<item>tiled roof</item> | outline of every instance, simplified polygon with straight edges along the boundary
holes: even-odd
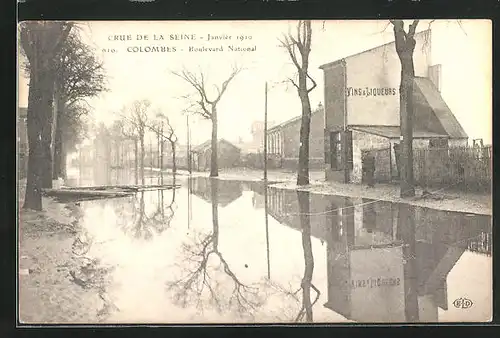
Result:
[[[293,123],[300,122],[302,117],[302,114],[291,119],[285,121],[268,129],[268,132],[272,131],[279,128],[285,127]],[[325,111],[322,109],[316,109],[310,114],[313,115],[318,113],[322,113]]]

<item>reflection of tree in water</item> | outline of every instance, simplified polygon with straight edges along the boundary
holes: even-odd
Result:
[[[68,262],[69,266],[69,277],[71,281],[80,287],[87,290],[95,290],[103,303],[102,308],[96,312],[99,320],[105,319],[112,311],[120,311],[109,298],[107,294],[107,288],[110,282],[110,274],[115,267],[105,267],[98,258],[89,257],[89,252],[94,244],[94,237],[90,234],[86,228],[81,226],[80,222],[83,215],[82,209],[78,203],[70,207],[75,220],[72,224],[77,230],[75,238],[72,245],[72,262]]]
[[[143,238],[147,240],[151,239],[155,233],[160,234],[170,227],[170,223],[174,216],[176,207],[175,202],[175,195],[176,197],[175,189],[172,189],[172,198],[166,206],[164,197],[165,191],[161,189],[157,191],[156,209],[151,215],[147,215],[145,208],[145,192],[139,192],[135,197],[133,201],[133,212],[134,216],[132,224],[133,228],[132,233],[135,238]],[[125,224],[126,228],[130,226],[130,224]],[[153,192],[148,192],[152,194]]]
[[[220,313],[224,310],[235,310],[240,314],[246,314],[251,316],[253,311],[262,304],[256,287],[247,285],[240,280],[231,269],[228,263],[218,248],[219,240],[218,207],[218,180],[215,178],[211,178],[212,221],[213,229],[210,234],[200,236],[192,244],[183,244],[182,250],[186,257],[183,262],[183,267],[187,273],[182,277],[175,281],[166,283],[169,291],[174,291],[174,296],[178,306],[187,307],[193,299],[196,304],[198,309],[203,310],[204,290],[208,290],[208,303],[216,309]],[[229,294],[226,288],[220,282],[216,280],[211,272],[220,272],[221,270],[228,276],[233,286],[232,290]],[[210,257],[218,257],[219,261],[219,265],[215,268],[209,262]]]
[[[289,288],[284,287],[275,283],[270,282],[271,287],[287,297],[291,297],[295,301],[302,305],[294,319],[295,322],[300,322],[305,318],[306,322],[313,322],[313,311],[312,309],[319,299],[320,295],[320,291],[312,282],[314,267],[314,259],[312,249],[311,233],[310,214],[310,205],[309,192],[305,191],[297,191],[299,206],[300,221],[302,230],[302,242],[304,257],[304,274],[299,287],[296,291],[291,291],[292,289],[291,283],[289,283]],[[311,289],[315,291],[315,297],[313,301],[311,301]],[[301,290],[302,292],[302,299],[298,295]]]

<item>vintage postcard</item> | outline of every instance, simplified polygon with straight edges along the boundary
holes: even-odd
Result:
[[[293,21],[90,21],[86,22],[28,21],[19,23],[18,139],[19,216],[18,239],[18,317],[20,324],[58,324],[369,323],[489,322],[492,318],[492,22],[487,20],[395,20]]]

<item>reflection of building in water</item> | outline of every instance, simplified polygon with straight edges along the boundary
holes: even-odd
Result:
[[[228,205],[237,199],[242,196],[243,187],[241,181],[218,180],[218,190],[217,188],[218,204],[223,207]],[[191,178],[192,187],[191,185],[191,192],[195,195],[210,203],[212,202],[211,187],[210,178],[201,177]]]
[[[363,199],[310,194],[311,204],[311,235],[327,242],[328,300],[325,306],[349,319],[363,322],[394,321],[416,321],[428,322],[437,321],[438,308],[448,309],[446,277],[466,249],[491,255],[491,216],[464,214]],[[281,223],[296,229],[301,230],[296,192],[269,188],[269,214]],[[403,206],[405,214],[401,215]]]
[[[262,182],[249,181],[247,182],[242,182],[243,189],[246,191],[250,191],[253,193],[252,200],[252,206],[256,209],[261,209],[265,208],[265,189],[266,185]]]

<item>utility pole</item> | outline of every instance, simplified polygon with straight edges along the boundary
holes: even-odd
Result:
[[[191,154],[190,135],[189,118],[189,114],[186,114],[187,132],[187,165],[189,174],[191,174]]]
[[[267,182],[267,109],[268,103],[267,104],[268,97],[267,99],[268,93],[268,85],[266,81],[265,86],[265,104],[264,123],[264,181]]]

